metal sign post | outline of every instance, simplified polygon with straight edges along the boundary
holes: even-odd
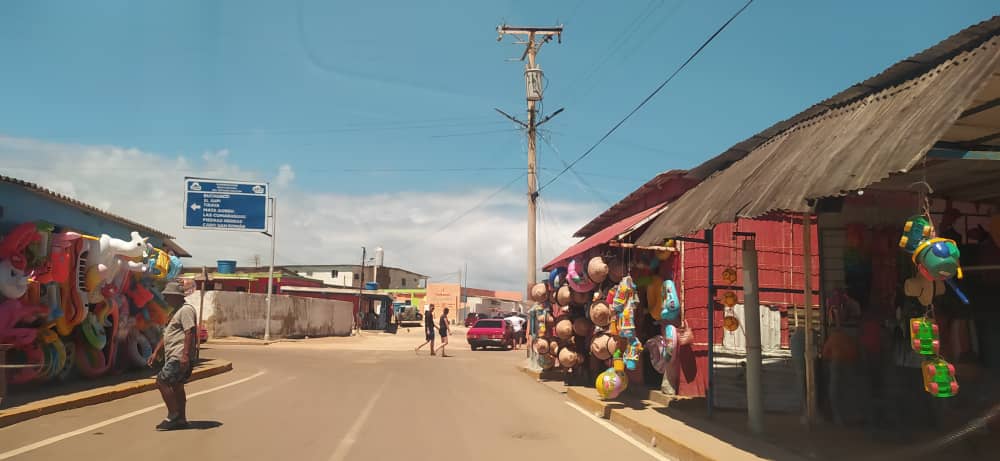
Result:
[[[266,297],[266,311],[264,339],[270,341],[271,306],[272,300],[275,250],[276,216],[276,200],[269,195],[269,184],[265,182],[250,182],[216,179],[185,177],[184,213],[184,228],[191,229],[255,232],[259,232],[271,237],[271,255],[268,285]],[[205,277],[202,288],[209,280]],[[269,231],[268,216],[271,220]],[[268,205],[270,205],[270,215],[268,215]]]

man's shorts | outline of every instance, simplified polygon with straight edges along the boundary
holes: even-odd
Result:
[[[434,339],[435,335],[434,329],[432,328],[425,328],[425,339],[426,341],[430,341]]]
[[[163,367],[157,375],[157,380],[168,385],[174,385],[187,382],[191,375],[191,365],[185,368],[181,366],[179,359],[171,359],[166,361]]]

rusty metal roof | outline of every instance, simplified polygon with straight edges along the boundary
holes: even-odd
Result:
[[[699,182],[686,176],[687,170],[670,170],[660,173],[580,228],[573,236],[578,237],[588,237],[619,221],[656,205],[674,200]]]
[[[894,65],[882,73],[748,139],[692,170],[691,176],[706,179],[679,199],[650,226],[636,243],[643,245],[655,244],[666,238],[683,235],[741,217],[754,218],[772,211],[806,211],[806,199],[835,196],[870,185],[896,173],[910,170],[954,124],[990,79],[1000,61],[1000,16],[967,29],[915,56]]]
[[[87,212],[124,225],[142,233],[153,235],[165,240],[172,240],[174,237],[160,231],[125,218],[102,210],[96,207],[43,187],[37,184],[21,180],[16,178],[0,175],[0,182],[9,183],[23,188],[27,190],[55,201],[63,203]],[[177,248],[181,248],[175,244],[177,243],[171,242]]]

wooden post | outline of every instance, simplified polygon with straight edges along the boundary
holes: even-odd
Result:
[[[816,347],[814,343],[812,301],[812,238],[811,224],[812,216],[811,212],[805,212],[803,216],[803,270],[804,274],[805,336],[805,358],[806,410],[807,422],[811,425],[815,420],[817,409],[815,373]]]

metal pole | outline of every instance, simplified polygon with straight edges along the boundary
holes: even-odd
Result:
[[[207,271],[207,267],[203,265],[202,270],[202,281],[200,301],[199,305],[198,324],[198,331],[200,332],[201,327],[203,323],[204,300],[206,292],[206,287],[208,280]]]
[[[807,420],[810,425],[814,422],[817,412],[815,373],[815,351],[813,327],[812,298],[812,237],[811,224],[812,216],[810,211],[803,214],[803,261],[804,283],[805,325],[805,359],[807,410]]]
[[[743,243],[744,322],[745,326],[747,354],[746,383],[746,391],[748,415],[748,424],[751,432],[756,435],[762,434],[764,430],[763,413],[764,413],[761,377],[762,367],[762,357],[758,270],[758,259],[754,239],[745,239]]]
[[[708,383],[706,391],[707,413],[708,417],[712,418],[714,403],[714,341],[715,327],[714,323],[715,299],[714,274],[714,228],[705,231],[705,239],[708,245],[707,251],[708,265],[707,283],[708,285],[708,329],[707,348],[708,374],[707,378]]]
[[[271,239],[271,255],[269,269],[268,287],[266,297],[266,314],[264,340],[269,342],[270,338],[271,310],[273,286],[274,278],[273,274],[274,270],[276,230],[276,200],[273,196],[270,200],[272,207],[271,219],[272,223],[270,235]]]
[[[362,304],[365,279],[365,272],[366,248],[362,245],[362,254],[360,274],[360,281],[358,295],[358,312],[355,321],[357,325],[357,329],[359,336],[362,330],[362,326],[360,320],[363,315],[363,308]]]

